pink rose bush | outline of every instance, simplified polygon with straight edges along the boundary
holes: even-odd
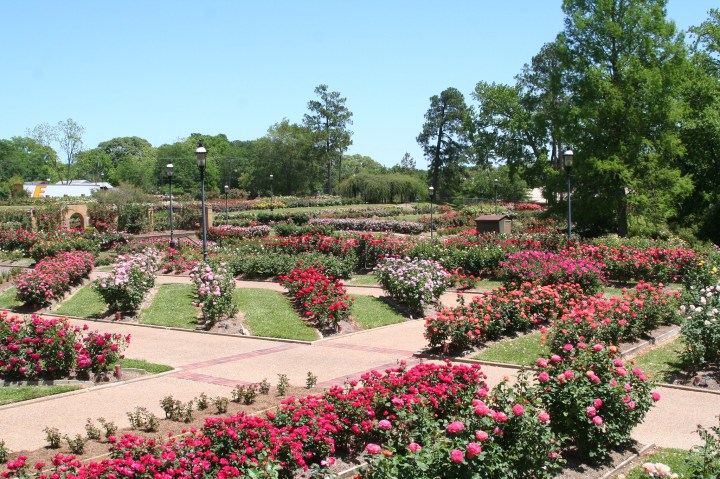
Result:
[[[500,262],[499,276],[508,287],[513,284],[518,285],[524,282],[537,283],[543,285],[564,283],[569,284],[577,284],[588,294],[593,294],[599,291],[605,280],[601,263],[585,259],[577,259],[564,255],[546,251],[537,251],[525,250],[507,256],[505,261]]]
[[[540,398],[551,418],[550,425],[558,435],[568,437],[581,456],[594,459],[605,456],[611,448],[621,445],[627,441],[633,428],[642,421],[654,401],[659,400],[659,395],[652,393],[653,384],[643,372],[633,366],[632,362],[620,359],[615,346],[608,347],[598,342],[591,346],[579,343],[567,345],[562,356],[554,356],[549,359],[542,358],[538,360],[539,370],[535,372]]]
[[[112,271],[96,280],[94,288],[112,311],[134,311],[139,308],[147,291],[154,286],[155,276],[162,258],[157,249],[150,247],[145,247],[142,252],[131,255],[119,256],[116,264]]]
[[[279,276],[280,285],[288,289],[289,293],[294,299],[295,305],[301,316],[305,319],[312,322],[317,328],[337,330],[340,321],[347,319],[352,305],[352,300],[348,295],[343,283],[337,279],[325,274],[322,269],[311,266],[306,268],[295,268],[287,275]]]
[[[207,233],[207,240],[215,242],[220,245],[225,242],[250,238],[263,238],[268,236],[270,232],[270,227],[266,225],[250,226],[245,227],[229,225],[220,225],[220,226],[208,228]]]
[[[194,300],[192,304],[201,309],[206,325],[211,325],[220,319],[234,316],[238,309],[233,297],[235,286],[235,280],[228,270],[225,264],[214,264],[202,263],[197,265],[191,270],[190,275],[193,291]]]
[[[94,258],[92,253],[81,251],[60,253],[55,256],[41,260],[37,263],[34,269],[16,278],[15,283],[17,290],[16,296],[17,300],[33,305],[44,306],[60,298],[74,286],[80,283],[82,279],[87,277],[94,265]]]
[[[42,318],[34,314],[28,319],[23,319],[17,316],[9,316],[4,310],[0,315],[0,378],[15,380],[48,379],[66,378],[72,370],[81,374],[102,372],[122,357],[122,352],[129,343],[131,337],[117,334],[101,333],[88,331],[87,325],[83,328],[70,325],[66,318]]]

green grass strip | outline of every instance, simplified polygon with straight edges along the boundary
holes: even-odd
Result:
[[[253,335],[278,338],[304,340],[310,341],[318,339],[316,331],[301,320],[289,301],[282,293],[271,290],[252,288],[235,289],[234,298],[240,310],[245,316],[245,324],[250,330]]]
[[[5,309],[12,309],[21,306],[23,303],[16,300],[15,297],[17,291],[15,287],[12,287],[0,293],[0,308]]]
[[[191,285],[183,284],[164,284],[159,286],[151,305],[147,308],[142,310],[139,316],[139,323],[144,324],[155,325],[188,329],[195,329],[197,325],[197,316],[199,309],[192,305],[193,298]]]
[[[62,302],[55,312],[58,314],[86,318],[101,318],[107,309],[107,306],[98,293],[90,285],[86,285],[79,290],[70,298]]]
[[[649,351],[634,358],[637,367],[656,380],[663,382],[669,382],[673,376],[677,375],[688,369],[683,363],[681,355],[684,348],[684,342],[681,336],[671,342],[650,350]]]
[[[541,332],[535,332],[522,336],[503,339],[496,342],[472,357],[474,359],[521,365],[534,365],[536,361],[539,357],[547,357],[550,353],[549,348],[541,344]]]
[[[352,308],[351,313],[356,322],[360,325],[362,329],[368,329],[404,322],[406,318],[393,309],[391,306],[379,299],[371,296],[356,295]]]
[[[356,286],[373,285],[377,286],[379,284],[375,275],[373,274],[354,274],[349,281],[345,282],[345,284],[350,285]]]
[[[16,386],[0,387],[0,405],[2,405],[24,401],[52,395],[63,393],[80,389],[80,386],[70,385],[56,386]]]
[[[682,449],[664,448],[644,458],[642,463],[661,463],[670,467],[672,473],[677,473],[679,478],[687,478],[691,477],[689,468],[686,459],[690,456],[690,452]],[[651,477],[642,473],[642,466],[639,465],[634,468],[626,475],[626,479],[641,479]]]
[[[141,369],[146,371],[151,374],[157,374],[175,369],[172,366],[161,364],[152,363],[142,359],[125,358],[119,361],[120,366],[124,368]]]

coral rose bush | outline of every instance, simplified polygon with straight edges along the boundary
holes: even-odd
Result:
[[[577,259],[546,251],[531,251],[527,250],[508,255],[506,261],[500,262],[500,268],[499,275],[506,285],[518,285],[524,282],[538,283],[543,285],[564,283],[580,285],[587,294],[593,294],[599,291],[605,280],[600,263],[584,259]]]
[[[56,256],[44,259],[38,262],[34,269],[18,277],[14,282],[17,289],[16,299],[25,303],[41,306],[49,304],[53,301],[59,299],[75,285],[80,283],[83,278],[87,277],[94,265],[94,258],[92,253],[81,251],[74,251],[70,252],[60,253]]]

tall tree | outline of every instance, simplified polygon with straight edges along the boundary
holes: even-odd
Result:
[[[635,226],[661,223],[676,212],[676,204],[691,190],[691,182],[678,168],[678,161],[683,152],[676,125],[680,122],[678,97],[686,51],[682,40],[676,33],[674,24],[666,19],[666,0],[563,0],[563,10],[566,15],[564,32],[559,38],[568,50],[564,70],[572,97],[569,140],[575,151],[575,167],[577,190],[573,200],[582,213],[575,216],[585,225],[614,230],[622,236],[627,235],[630,215]]]
[[[425,122],[417,140],[430,164],[429,179],[435,193],[449,196],[455,191],[459,184],[458,179],[461,172],[461,167],[468,162],[468,149],[471,135],[469,111],[462,94],[459,90],[451,87],[444,90],[439,96],[435,95],[430,98],[430,106],[425,115]]]
[[[341,174],[342,170],[342,155],[352,143],[352,131],[348,130],[348,125],[352,124],[352,114],[345,105],[346,98],[342,97],[339,92],[330,92],[327,85],[322,84],[315,88],[315,94],[319,96],[319,100],[312,100],[308,102],[309,113],[304,115],[304,124],[312,130],[315,135],[317,146],[322,150],[327,170],[327,178],[326,193],[332,193],[332,166],[335,161],[338,165],[338,181],[342,180]]]
[[[83,144],[82,136],[86,129],[70,118],[64,121],[60,121],[54,126],[44,123],[37,125],[32,129],[27,130],[28,135],[40,144],[49,147],[55,142],[61,151],[65,153],[67,165],[67,172],[66,179],[68,183],[71,179],[71,170],[77,155],[82,150]],[[63,176],[58,164],[55,169],[61,181]]]

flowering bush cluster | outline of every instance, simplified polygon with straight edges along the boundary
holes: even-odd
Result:
[[[548,358],[538,358],[537,363],[539,370],[534,374],[540,389],[540,398],[552,418],[551,426],[556,433],[570,437],[574,445],[582,456],[591,458],[604,457],[611,448],[623,444],[629,439],[631,430],[642,421],[654,401],[660,400],[659,394],[651,391],[652,384],[641,370],[620,359],[615,346],[608,347],[601,343],[580,343],[574,344],[567,343],[562,349],[562,354],[555,354]]]
[[[519,289],[512,290],[501,287],[474,297],[469,304],[462,304],[453,308],[446,308],[425,320],[425,336],[430,347],[442,346],[444,350],[464,350],[480,345],[489,340],[497,339],[503,335],[518,331],[525,331],[535,326],[552,321],[568,313],[571,304],[585,297],[578,285],[555,285],[539,286],[524,282]]]
[[[118,311],[135,311],[140,306],[147,291],[154,286],[155,274],[159,266],[161,258],[157,250],[151,247],[146,247],[143,252],[130,255],[122,255],[118,257],[118,262],[110,273],[101,277],[95,282],[94,287],[111,310]]]
[[[347,219],[314,218],[309,220],[309,224],[328,225],[338,230],[369,231],[386,232],[390,232],[406,234],[419,234],[425,229],[422,224],[408,221],[387,220],[365,219]]]
[[[619,281],[628,281],[632,279],[656,282],[678,282],[694,263],[697,255],[693,250],[684,248],[674,248],[649,245],[636,246],[628,244],[606,244],[602,242],[596,242],[592,244],[581,244],[567,253],[576,257],[588,259],[603,265],[603,270],[608,279]]]
[[[683,304],[680,309],[686,318],[681,326],[681,332],[685,340],[684,358],[692,365],[696,367],[706,363],[720,362],[720,282],[714,285],[699,289],[690,289],[687,293],[688,304]]]
[[[94,264],[94,258],[92,253],[80,251],[60,253],[56,256],[39,261],[34,269],[16,278],[15,285],[17,289],[16,299],[25,303],[41,306],[49,304],[54,300],[59,299],[75,285],[81,282],[83,278],[87,277]]]
[[[116,334],[89,332],[87,325],[83,328],[70,325],[66,318],[45,319],[34,315],[29,319],[22,319],[17,316],[8,317],[8,313],[4,310],[0,315],[0,378],[16,380],[41,379],[55,379],[67,377],[71,371],[96,373],[104,370],[122,357],[121,353],[130,341],[130,336]]]
[[[562,463],[559,444],[551,434],[551,418],[532,398],[526,383],[519,387],[502,386],[490,392],[479,366],[422,364],[409,370],[403,367],[386,370],[385,374],[375,371],[363,375],[361,384],[355,381],[331,388],[325,395],[285,400],[278,410],[259,417],[241,414],[226,418],[209,418],[200,432],[192,429],[189,435],[164,442],[127,435],[120,439],[112,438],[113,446],[110,458],[84,465],[70,457],[56,456],[48,476],[98,478],[138,476],[149,477],[252,477],[285,478],[297,477],[299,473],[326,478],[337,455],[357,455],[365,450],[371,467],[360,474],[368,478],[389,477],[386,472],[395,468],[393,476],[401,478],[460,477],[533,477],[547,479],[552,478]],[[30,467],[21,458],[10,464],[4,477],[31,477]]]
[[[270,227],[266,225],[252,226],[245,227],[228,225],[222,225],[216,227],[208,228],[207,233],[207,239],[221,244],[225,241],[249,238],[258,238],[267,237],[270,232]]]
[[[313,322],[320,329],[338,329],[340,321],[346,319],[350,311],[352,303],[342,283],[338,280],[325,274],[321,268],[317,269],[313,266],[306,268],[295,268],[287,275],[283,275],[279,277],[280,284],[288,289],[295,301],[296,306],[304,318]]]
[[[678,308],[680,296],[679,292],[666,292],[662,284],[655,286],[641,282],[631,291],[623,290],[623,297],[603,298],[599,296],[588,297],[574,304],[568,314],[560,316],[554,321],[549,343],[552,350],[556,351],[565,344],[581,341],[588,342],[592,341],[618,345],[623,342],[629,342],[662,324],[680,323]]]
[[[306,235],[271,238],[263,242],[263,246],[270,251],[285,254],[298,254],[308,252],[318,252],[338,256],[345,256],[349,254],[354,254],[354,250],[358,244],[358,240],[354,238],[339,238],[322,235],[304,234]]]
[[[55,232],[53,235],[47,235],[43,238],[37,240],[28,251],[28,255],[33,259],[38,260],[64,252],[77,251],[86,251],[95,253],[99,251],[99,244],[91,239],[87,238],[76,232],[69,232],[64,230]]]
[[[593,294],[599,291],[605,279],[600,264],[593,261],[582,259],[573,259],[555,253],[544,251],[521,251],[508,256],[506,261],[500,263],[499,277],[508,285],[513,283],[518,284],[525,282],[536,282],[542,285],[564,283],[579,284],[586,293]]]
[[[168,249],[159,268],[161,271],[166,272],[185,273],[193,269],[202,259],[202,254],[200,250],[182,244],[180,244],[175,248],[168,247]]]
[[[435,229],[454,228],[458,228],[467,227],[473,225],[473,220],[471,216],[460,212],[449,212],[445,213],[434,215],[432,219],[433,225]],[[419,222],[429,229],[431,220],[430,216],[424,216],[419,217]]]
[[[38,239],[40,235],[25,229],[0,229],[0,250],[9,252],[18,250],[25,254],[27,254],[30,249]]]
[[[89,224],[95,228],[100,232],[104,232],[117,227],[117,210],[115,205],[106,203],[94,202],[88,204],[88,208]]]
[[[207,326],[210,326],[220,319],[231,317],[237,312],[237,306],[234,301],[233,294],[235,287],[235,279],[229,272],[225,264],[219,264],[211,265],[206,262],[195,266],[191,271],[190,275],[193,288],[194,300],[192,304],[200,308]]]
[[[359,266],[367,268],[374,268],[383,258],[394,256],[407,256],[410,245],[406,240],[391,236],[363,233],[358,235],[357,240],[358,241],[356,251]]]
[[[450,275],[438,262],[421,259],[412,259],[407,258],[386,258],[377,265],[374,272],[384,290],[396,300],[407,305],[413,312],[421,314],[426,306],[437,302],[450,283]]]

